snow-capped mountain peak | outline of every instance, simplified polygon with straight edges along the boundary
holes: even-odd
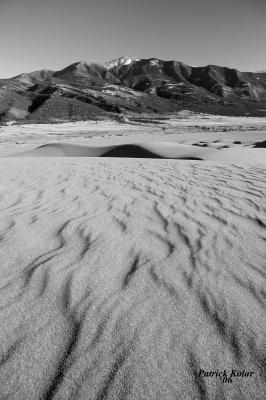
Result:
[[[108,69],[114,68],[115,67],[119,67],[123,65],[129,65],[133,63],[131,62],[138,61],[140,60],[137,58],[125,57],[121,57],[116,59],[115,59],[105,63],[105,67]]]

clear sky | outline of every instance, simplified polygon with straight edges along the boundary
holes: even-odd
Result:
[[[0,77],[8,77],[21,73],[45,68],[57,70],[79,60],[103,62],[121,56],[130,56],[144,58],[155,57],[167,60],[175,60],[198,66],[215,64],[233,67],[245,71],[266,70],[266,0],[92,0],[0,0]]]

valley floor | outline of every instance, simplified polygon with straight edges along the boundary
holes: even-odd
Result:
[[[223,162],[134,159],[70,158],[1,158],[0,166],[0,398],[15,400],[95,400],[112,399],[129,400],[168,399],[201,400],[206,399],[265,400],[266,382],[266,330],[265,309],[266,251],[265,182],[266,164],[232,164]],[[225,371],[229,377],[234,369],[231,383],[225,383],[218,377],[206,377],[206,371]],[[233,376],[238,372],[244,376]]]

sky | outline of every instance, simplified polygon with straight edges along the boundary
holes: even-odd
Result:
[[[72,63],[79,61],[97,62],[102,63],[121,56],[148,58],[154,57],[166,60],[182,61],[190,65],[199,66],[214,64],[236,68],[242,71],[251,71],[266,70],[266,0],[92,0],[0,0],[0,78],[10,77],[23,72],[29,72],[40,69],[58,70]]]

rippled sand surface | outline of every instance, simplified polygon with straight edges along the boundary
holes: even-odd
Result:
[[[24,159],[0,159],[0,399],[25,400],[49,399],[120,400],[233,399],[265,399],[266,385],[266,320],[265,315],[266,241],[265,164],[247,165],[191,161],[162,160],[58,158]],[[223,383],[220,378],[202,376],[199,371],[253,371],[252,377],[234,377],[232,383]]]

